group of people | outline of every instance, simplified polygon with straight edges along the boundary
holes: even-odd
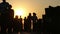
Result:
[[[19,19],[18,16],[15,17],[15,19],[14,19],[15,21],[14,22],[16,25],[14,25],[16,29],[15,30],[18,29],[19,30],[20,29],[22,31],[24,30],[24,31],[29,31],[30,32],[30,31],[35,31],[36,32],[36,31],[38,32],[38,31],[41,31],[41,23],[43,22],[41,21],[42,20],[37,18],[36,13],[33,13],[33,16],[31,15],[31,13],[29,13],[29,15],[23,19],[21,18],[21,15]],[[33,25],[33,28],[31,28],[31,25]],[[24,21],[24,24],[23,23],[22,21]],[[23,27],[25,28],[23,29]],[[24,25],[24,26],[23,26]]]
[[[27,18],[25,16],[24,20],[24,24],[25,28],[24,26],[25,30],[29,30],[30,32],[31,28],[31,22],[33,25],[33,29],[35,25],[36,22],[37,24],[37,17],[35,13],[34,12],[32,17],[30,12]]]
[[[0,5],[0,25],[1,31],[0,32],[5,34],[7,29],[8,29],[8,33],[11,33],[13,28],[13,32],[18,32],[18,31],[22,32],[23,31],[23,27],[21,15],[19,19],[18,20],[18,16],[17,15],[14,19],[14,10],[12,9],[12,5],[11,5],[7,2],[5,1],[7,0],[3,0],[2,4],[1,2]],[[33,17],[30,12],[29,14],[26,19],[26,16],[24,19],[24,31],[31,31],[31,23],[33,23],[33,31],[36,31],[37,29],[38,26],[39,28],[38,30],[41,31],[39,30],[40,28],[41,24],[41,20],[37,18],[36,13],[33,13]]]
[[[0,32],[5,33],[6,33],[6,31],[7,27],[9,32],[11,31],[11,26],[13,21],[14,15],[14,10],[12,9],[12,5],[7,2],[5,1],[7,0],[2,0],[2,2],[0,4],[0,25],[1,31]]]

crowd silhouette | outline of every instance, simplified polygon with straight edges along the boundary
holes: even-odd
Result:
[[[23,20],[21,16],[20,16],[19,20],[17,14],[14,19],[14,10],[12,9],[12,5],[7,2],[5,1],[7,0],[1,0],[4,2],[0,3],[0,30],[1,28],[0,33],[6,34],[7,32],[9,34],[13,32],[23,32],[24,31],[29,32],[33,31],[34,32],[39,32],[39,34],[55,34],[59,33],[60,29],[59,26],[60,28],[60,15],[59,17],[60,11],[59,13],[60,9],[60,6],[54,7],[49,6],[49,8],[45,8],[45,10],[46,14],[42,16],[43,18],[42,19],[38,19],[38,16],[37,18],[36,13],[33,13],[33,17],[30,12],[29,14],[26,18],[25,16]],[[31,29],[31,22],[33,25],[33,29]],[[24,19],[24,30],[23,27],[23,22],[22,22]],[[8,28],[8,32],[7,30]]]

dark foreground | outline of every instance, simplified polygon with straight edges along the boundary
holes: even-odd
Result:
[[[12,33],[5,33],[8,34],[44,34],[41,32],[42,33],[38,32],[14,32]],[[4,33],[0,33],[1,34],[6,34]]]

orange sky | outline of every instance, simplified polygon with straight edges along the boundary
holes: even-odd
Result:
[[[23,17],[24,16],[25,17],[26,15],[27,17],[29,13],[31,13],[35,12],[37,14],[38,18],[42,18],[42,14],[45,14],[45,8],[49,6],[49,5],[54,6],[60,5],[60,1],[58,0],[7,0],[7,2],[9,2],[12,6],[12,7],[16,13],[17,9],[18,10],[22,9],[24,13]],[[0,1],[1,3],[1,0]]]

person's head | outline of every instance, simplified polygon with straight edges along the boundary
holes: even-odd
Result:
[[[10,10],[12,7],[10,4],[9,6]]]
[[[15,19],[18,19],[18,16],[16,14]]]
[[[31,13],[29,13],[29,16],[31,16]]]
[[[20,17],[21,19],[21,16]]]
[[[36,16],[36,13],[33,13],[33,16]]]
[[[26,17],[23,18],[26,19]]]
[[[6,2],[6,0],[1,0],[4,2]]]

